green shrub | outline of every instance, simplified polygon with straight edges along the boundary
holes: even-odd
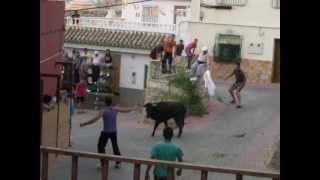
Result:
[[[163,99],[175,100],[185,105],[187,109],[188,114],[191,115],[201,116],[207,113],[207,111],[206,107],[203,103],[201,95],[196,83],[190,81],[190,77],[188,73],[183,71],[180,71],[173,75],[173,76],[169,81],[169,92],[165,93],[164,92]],[[171,87],[173,87],[178,90],[178,92],[174,91],[173,91]]]

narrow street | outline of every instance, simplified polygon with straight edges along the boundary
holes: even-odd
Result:
[[[266,161],[271,152],[273,144],[280,134],[280,85],[274,85],[267,87],[245,87],[242,93],[243,101],[243,109],[236,109],[234,105],[229,104],[230,98],[227,91],[229,84],[222,84],[218,83],[217,93],[225,98],[225,104],[216,103],[212,103],[210,107],[210,114],[202,118],[190,117],[186,119],[186,124],[181,139],[174,137],[173,141],[182,147],[185,155],[185,161],[200,164],[205,164],[226,167],[259,170],[268,170],[265,166]],[[161,130],[159,127],[155,137],[151,138],[152,125],[143,123],[143,114],[136,112],[125,114],[119,114],[118,119],[118,139],[121,152],[124,156],[147,158],[149,157],[149,150],[156,142],[162,139]],[[86,114],[77,114],[73,117],[72,128],[72,133],[73,149],[92,152],[96,152],[98,136],[102,127],[102,121],[84,128],[80,128],[79,124],[93,117],[95,112],[88,109]],[[100,179],[100,171],[96,168],[99,161],[79,158],[79,180],[96,180]],[[63,158],[50,176],[49,180],[70,180],[71,164],[71,158]],[[123,180],[132,179],[133,166],[128,164],[122,164],[120,169],[115,169],[112,162],[108,173],[111,180]],[[194,180],[200,178],[200,172],[186,171],[176,180]],[[234,176],[209,173],[209,180],[234,180]],[[107,146],[107,153],[112,153],[111,142]],[[244,177],[245,180],[250,180],[257,179],[262,180],[266,178],[258,178]],[[141,179],[144,179],[145,166],[142,166]]]

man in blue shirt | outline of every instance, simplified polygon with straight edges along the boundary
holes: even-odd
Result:
[[[163,131],[164,141],[161,141],[156,144],[151,150],[151,157],[152,159],[168,161],[173,161],[173,162],[177,160],[182,163],[183,152],[178,145],[175,144],[171,142],[171,140],[173,136],[173,129],[169,127],[166,127]],[[154,180],[167,180],[167,168],[162,166],[155,166],[153,174],[154,174]],[[150,178],[149,173],[151,166],[148,166],[146,172],[145,176],[145,180],[149,180]],[[177,175],[180,176],[182,171],[180,168],[177,172]]]
[[[103,120],[103,129],[100,135],[98,143],[98,153],[105,153],[105,148],[110,137],[111,141],[114,154],[117,155],[121,155],[120,152],[117,141],[117,116],[118,112],[130,112],[134,110],[138,110],[139,108],[138,107],[128,108],[121,107],[115,106],[112,103],[112,98],[110,97],[106,97],[105,99],[105,103],[106,107],[102,110],[98,112],[98,114],[94,118],[87,122],[81,123],[80,124],[81,127],[86,126],[90,124],[92,124],[96,122],[100,119],[102,118]],[[120,162],[116,162],[116,168],[119,168]]]

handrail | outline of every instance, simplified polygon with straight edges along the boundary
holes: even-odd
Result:
[[[137,158],[127,157],[123,156],[109,155],[94,153],[79,151],[58,148],[50,147],[40,146],[40,150],[43,154],[42,169],[42,176],[43,180],[45,180],[47,175],[47,170],[43,168],[47,168],[47,157],[49,153],[64,155],[73,157],[73,159],[78,159],[78,157],[96,159],[102,160],[108,164],[108,161],[116,161],[128,163],[131,163],[135,165],[135,171],[140,171],[141,165],[160,165],[165,166],[171,169],[173,168],[177,168],[202,171],[202,177],[207,177],[208,172],[213,172],[217,173],[230,174],[236,175],[236,179],[242,179],[243,176],[250,176],[271,178],[273,180],[280,180],[280,173],[276,172],[267,172],[251,170],[230,168],[223,168],[210,165],[202,165],[187,163],[181,163],[156,160]],[[72,163],[74,167],[78,165]],[[76,173],[76,170],[71,171]],[[108,174],[107,172],[102,174]],[[75,174],[71,176],[76,176]]]

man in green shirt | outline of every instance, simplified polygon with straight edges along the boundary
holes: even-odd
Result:
[[[182,163],[183,152],[180,148],[180,147],[175,144],[171,142],[171,140],[173,136],[173,129],[169,127],[166,127],[163,131],[164,141],[161,141],[156,144],[151,150],[151,157],[152,159],[168,161],[173,161],[173,162],[177,160]],[[155,166],[154,171],[154,180],[167,180],[167,168],[163,166]],[[145,180],[149,180],[150,178],[149,173],[151,166],[148,166],[146,172],[145,176]],[[177,175],[180,176],[182,171],[180,168],[177,172]]]

